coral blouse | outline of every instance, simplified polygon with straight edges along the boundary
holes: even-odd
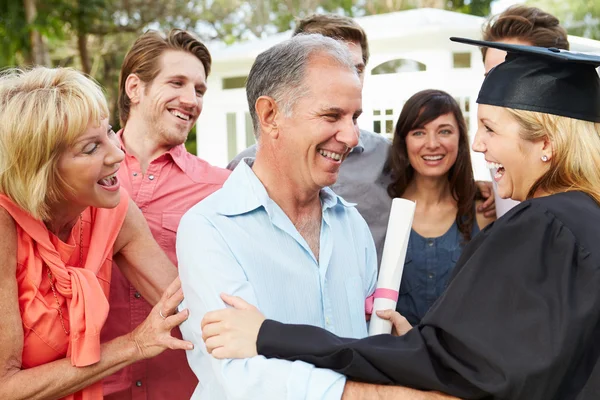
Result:
[[[75,224],[66,243],[48,231],[43,222],[34,218],[4,195],[0,194],[0,206],[7,210],[15,220],[17,235],[17,267],[18,299],[23,326],[24,338],[21,368],[26,369],[68,357],[76,368],[87,366],[100,361],[100,332],[109,310],[108,299],[114,243],[122,226],[128,208],[129,196],[121,189],[121,201],[115,209],[86,208],[79,222]],[[99,382],[65,398],[76,400],[91,400],[102,399],[102,386]],[[51,286],[48,269],[52,274],[56,298]],[[81,257],[80,250],[82,236],[83,250]],[[59,303],[62,315],[57,312]]]

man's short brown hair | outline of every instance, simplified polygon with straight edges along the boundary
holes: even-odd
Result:
[[[367,64],[369,57],[369,51],[366,32],[352,18],[333,14],[316,14],[303,19],[298,20],[293,35],[304,33],[319,34],[339,40],[355,42],[360,44],[362,52],[363,63]]]
[[[212,60],[209,52],[205,45],[197,39],[194,35],[187,31],[176,29],[172,29],[165,38],[160,32],[150,30],[141,35],[135,42],[125,57],[121,70],[119,80],[119,87],[118,104],[121,126],[124,127],[128,120],[130,111],[131,101],[126,92],[125,85],[127,78],[130,74],[136,74],[142,82],[147,84],[152,82],[159,73],[160,69],[159,58],[166,50],[178,50],[190,53],[199,59],[204,67],[207,78],[209,76]]]
[[[566,30],[561,26],[559,21],[555,16],[535,7],[529,7],[521,5],[517,5],[508,8],[503,12],[491,18],[483,27],[483,40],[488,41],[500,41],[508,39],[517,39],[535,46],[542,47],[552,47],[569,50],[569,44]],[[484,60],[486,55],[487,48],[483,47],[482,52]]]

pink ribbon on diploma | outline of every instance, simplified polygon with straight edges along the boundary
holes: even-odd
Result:
[[[385,298],[397,302],[399,294],[397,290],[388,289],[384,288],[378,288],[372,295],[366,298],[365,303],[365,314],[371,315],[373,311],[374,302],[375,298]]]

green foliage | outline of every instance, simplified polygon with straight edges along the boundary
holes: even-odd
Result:
[[[185,146],[188,152],[195,155],[197,154],[197,142],[196,138],[197,136],[196,131],[197,125],[195,125],[190,132],[185,143]]]
[[[464,13],[481,16],[487,16],[490,12],[492,0],[364,0],[354,5],[353,10],[357,10],[362,14],[371,15],[424,7],[433,8],[439,8]],[[353,14],[346,13],[348,16]]]
[[[126,51],[140,33],[149,28],[167,30],[174,27],[194,30],[206,41],[218,40],[228,44],[261,37],[293,28],[295,18],[302,18],[316,12],[323,13],[331,12],[353,17],[420,7],[437,7],[480,15],[489,14],[491,0],[229,0],[0,0],[0,68],[30,63],[32,50],[30,32],[39,32],[48,44],[51,66],[69,66],[86,70],[105,88],[111,109],[111,124],[118,127],[116,107],[120,66]],[[36,7],[37,17],[31,24],[27,24],[24,3],[28,1]],[[195,129],[191,134],[186,145],[189,151],[195,154]]]
[[[491,11],[491,4],[492,0],[472,0],[468,1],[462,0],[450,0],[448,8],[453,11],[456,11],[468,14],[480,16],[488,16]]]
[[[0,67],[13,67],[25,63],[31,49],[29,41],[29,32],[26,20],[24,8],[21,0],[9,0],[0,2]]]
[[[527,5],[538,7],[556,16],[567,30],[569,34],[593,39],[600,40],[600,2],[596,0],[538,0],[534,1],[530,0]]]

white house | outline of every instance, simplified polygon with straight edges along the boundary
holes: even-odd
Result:
[[[355,19],[367,33],[371,57],[367,66],[363,94],[363,113],[358,122],[362,128],[386,135],[390,135],[404,103],[415,92],[426,89],[439,89],[449,92],[459,101],[472,134],[476,129],[476,97],[485,73],[479,48],[448,41],[451,35],[479,39],[485,18],[437,9],[416,9],[359,18]],[[240,151],[255,143],[243,85],[255,58],[261,52],[291,36],[291,30],[264,39],[237,44],[223,49],[212,51],[213,65],[203,111],[197,126],[198,155],[215,165],[223,166]],[[571,50],[587,52],[600,52],[600,41],[570,36]],[[489,174],[481,155],[472,153],[476,179],[489,180]]]

